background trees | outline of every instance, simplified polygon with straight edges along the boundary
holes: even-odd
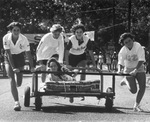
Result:
[[[15,21],[19,21],[23,24],[22,33],[44,33],[48,32],[50,27],[55,23],[60,23],[65,28],[66,32],[70,32],[71,26],[75,23],[77,18],[80,18],[82,22],[86,27],[87,31],[96,31],[98,32],[96,36],[96,41],[101,47],[104,42],[108,42],[109,40],[114,39],[116,45],[119,49],[119,45],[117,44],[119,36],[124,32],[128,30],[127,26],[128,16],[128,0],[72,0],[1,0],[0,3],[0,41],[4,35],[7,31],[6,27],[10,22]],[[144,46],[148,47],[149,43],[148,39],[149,25],[150,2],[147,0],[132,0],[131,19],[131,30],[136,36],[136,40],[140,42]],[[113,13],[115,9],[115,12],[115,26],[113,26],[114,22]],[[2,47],[2,41],[0,42],[0,47]],[[102,37],[103,41],[99,40]],[[113,10],[113,4],[115,8]]]

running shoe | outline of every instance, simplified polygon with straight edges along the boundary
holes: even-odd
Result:
[[[122,86],[127,84],[126,83],[125,81],[121,81],[120,85]]]
[[[17,104],[15,104],[14,109],[16,111],[21,111],[21,107],[19,103]]]
[[[135,112],[143,112],[143,109],[140,108],[140,106],[136,106],[138,107],[134,107],[133,110]]]

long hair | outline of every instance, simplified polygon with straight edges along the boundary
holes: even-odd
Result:
[[[58,63],[60,62],[56,62],[58,61],[54,58],[51,58],[49,61],[48,59],[47,66],[50,67],[50,64],[51,62],[55,62],[58,67],[58,70],[56,71],[60,72],[61,71],[61,67],[63,67]]]

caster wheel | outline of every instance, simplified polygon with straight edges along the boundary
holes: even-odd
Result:
[[[112,111],[113,103],[113,97],[106,96],[105,108],[107,112],[111,112]],[[108,88],[107,88],[106,92],[109,93],[113,92],[112,91],[112,88],[110,87]]]
[[[35,100],[35,109],[36,111],[40,111],[41,110],[42,102],[42,98],[40,97],[36,97]]]
[[[24,96],[24,105],[25,107],[29,107],[30,105],[30,87],[27,86],[25,89]]]

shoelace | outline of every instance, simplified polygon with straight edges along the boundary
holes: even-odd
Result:
[[[143,110],[138,106],[133,108],[134,112],[142,112]]]
[[[122,81],[120,84],[121,86],[126,85],[125,81]]]

